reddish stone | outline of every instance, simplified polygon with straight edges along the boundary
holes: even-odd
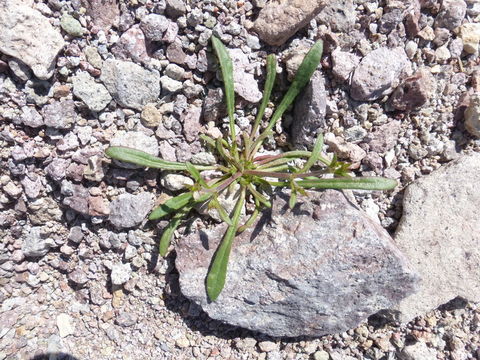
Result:
[[[117,2],[117,0],[81,0],[82,4],[86,9],[88,14],[92,19],[94,25],[101,28],[107,32],[118,19],[120,12]]]

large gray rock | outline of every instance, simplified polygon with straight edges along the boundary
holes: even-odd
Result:
[[[254,24],[254,29],[262,40],[271,45],[281,45],[285,42],[300,29],[307,25],[317,14],[323,6],[324,1],[302,0],[286,0],[281,2],[273,1],[269,2],[261,11],[257,19]]]
[[[329,333],[339,333],[356,326],[370,315],[380,310],[394,306],[415,289],[416,277],[386,231],[350,203],[341,192],[330,190],[322,192],[312,192],[308,201],[298,204],[292,212],[288,210],[288,196],[280,193],[274,201],[271,220],[266,215],[256,226],[237,237],[231,255],[225,288],[215,302],[208,302],[205,290],[205,279],[210,262],[225,229],[221,226],[209,231],[194,234],[182,239],[177,245],[176,266],[180,274],[180,286],[184,295],[198,304],[213,318],[238,326],[262,332],[272,336],[318,336]]]
[[[90,110],[97,112],[102,111],[109,103],[112,99],[107,89],[101,83],[97,83],[87,72],[81,71],[76,74],[73,78],[73,94],[84,102]]]
[[[102,70],[101,80],[104,84],[114,99],[122,106],[140,110],[148,103],[153,102],[157,99],[160,94],[160,76],[158,72],[144,69],[140,66],[132,62],[108,59],[110,60],[105,61]]]
[[[326,125],[325,114],[326,116],[326,99],[325,82],[323,77],[318,70],[313,75],[309,84],[303,93],[297,100],[295,105],[294,118],[291,131],[292,135],[292,140],[296,147],[304,149],[313,147],[317,134],[318,129],[324,129]]]
[[[38,11],[29,6],[22,4],[22,1],[14,0],[0,1],[0,52],[18,59],[31,68],[34,74],[41,79],[47,79],[52,76],[55,65],[55,58],[64,45],[64,41],[59,31],[50,24],[49,19],[44,16]]]
[[[373,101],[391,93],[399,83],[402,77],[410,71],[410,64],[403,47],[399,47],[392,49],[382,47],[369,53],[363,58],[353,74],[351,84],[351,95],[353,99],[361,101]]]
[[[109,221],[116,227],[120,229],[125,228],[130,228],[138,225],[142,222],[153,207],[153,195],[146,192],[144,192],[137,195],[134,195],[127,193],[121,195],[116,199],[110,203],[110,210]]]
[[[400,312],[399,319],[406,322],[419,315],[434,309],[458,296],[474,302],[480,301],[480,195],[478,189],[478,175],[480,171],[480,153],[475,153],[461,157],[409,186],[406,190],[403,203],[404,213],[395,236],[395,243],[410,261],[413,267],[420,275],[422,279],[421,286],[418,292],[401,301],[397,308]]]
[[[43,232],[41,227],[33,227],[24,232],[24,238],[22,246],[22,251],[25,257],[39,257],[43,256],[47,254],[50,248],[55,246],[55,242],[51,239]]]

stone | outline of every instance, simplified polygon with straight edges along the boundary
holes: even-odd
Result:
[[[354,24],[355,26],[356,15],[354,1],[352,0],[337,0],[335,1],[328,1],[325,6],[316,17],[317,22],[329,26],[332,31],[337,32],[347,32],[353,29]],[[312,1],[312,5],[314,3],[321,3],[318,1]]]
[[[137,195],[126,193],[119,196],[110,203],[110,213],[108,220],[116,227],[120,229],[133,227],[142,223],[142,222],[153,207],[153,195],[149,193],[143,192]]]
[[[66,159],[60,158],[55,158],[46,166],[45,170],[48,175],[55,181],[58,182],[62,180],[65,176],[66,172],[67,169],[70,164],[70,161]]]
[[[286,64],[287,78],[289,81],[293,81],[299,67],[309,50],[310,50],[311,46],[308,42],[304,41],[297,46],[292,49],[284,56],[283,61]]]
[[[192,105],[181,115],[180,121],[183,125],[183,132],[187,141],[192,142],[198,139],[201,128],[200,117],[201,119],[202,108],[198,106]]]
[[[191,159],[190,160],[191,163],[197,165],[214,165],[217,163],[214,155],[208,152],[199,152],[199,153],[192,155]]]
[[[41,198],[31,202],[28,204],[29,216],[30,221],[34,225],[42,225],[50,221],[61,221],[63,214],[56,201],[48,197],[44,198]]]
[[[478,49],[480,40],[480,23],[466,23],[461,25],[458,32],[459,37],[463,40],[463,49],[466,53],[470,54],[474,54],[478,53]]]
[[[31,72],[27,65],[26,65],[21,61],[13,58],[8,61],[8,65],[10,69],[21,81],[25,82],[31,78]]]
[[[101,196],[90,196],[88,199],[88,214],[92,216],[106,216],[110,214],[109,204],[108,200],[105,199]]]
[[[326,127],[326,109],[327,95],[325,89],[325,80],[320,71],[316,71],[313,75],[309,83],[306,88],[297,99],[295,103],[294,114],[294,121],[291,128],[292,140],[295,146],[300,149],[312,148],[315,142],[318,129],[322,129]]]
[[[185,14],[186,13],[186,9],[184,1],[180,0],[166,0],[166,10],[165,8],[166,13],[169,17],[176,18],[181,16]]]
[[[271,214],[266,214],[251,228],[236,237],[231,254],[225,287],[215,302],[208,301],[205,289],[205,279],[211,259],[226,228],[224,225],[185,237],[177,245],[176,267],[180,275],[180,285],[183,295],[200,306],[210,317],[227,323],[278,337],[311,336],[343,332],[356,326],[370,315],[382,309],[393,307],[402,299],[414,291],[417,277],[407,264],[407,260],[395,246],[387,232],[349,202],[341,192],[330,190],[322,192],[311,192],[307,201],[301,199],[292,212],[288,210],[288,196],[284,193],[278,193],[274,200]]]
[[[185,64],[186,55],[182,48],[182,44],[178,41],[175,41],[170,44],[167,48],[166,53],[167,59],[171,62],[181,65]]]
[[[41,191],[45,186],[45,178],[37,175],[34,173],[27,173],[26,175],[21,181],[25,194],[29,199],[34,199],[38,197]]]
[[[117,0],[81,0],[83,7],[85,7],[87,15],[91,17],[94,25],[99,27],[107,33],[114,23],[118,23],[120,12]]]
[[[379,154],[385,153],[394,147],[398,140],[401,128],[401,122],[394,120],[373,129],[373,131],[368,134],[364,140],[365,143],[368,144],[370,150]]]
[[[367,156],[366,151],[362,149],[359,145],[353,143],[347,142],[341,137],[335,137],[332,133],[328,133],[324,138],[325,144],[329,145],[329,150],[337,154],[340,159],[347,159],[354,163],[358,163],[363,160]],[[326,136],[328,135],[332,135],[334,136]]]
[[[62,313],[57,316],[56,322],[60,337],[64,338],[70,335],[74,334],[75,328],[72,324],[72,319],[68,314]]]
[[[342,82],[346,82],[350,79],[350,75],[360,62],[360,58],[355,54],[344,51],[338,48],[331,53],[332,65],[333,66],[332,71],[333,75]]]
[[[403,48],[401,47],[390,49],[383,47],[372,51],[365,56],[355,70],[352,77],[350,94],[353,99],[360,101],[373,101],[391,93],[399,83],[403,76],[409,71],[410,65],[409,61]]]
[[[388,34],[396,28],[398,24],[399,24],[404,20],[405,13],[402,9],[398,8],[394,8],[386,11],[383,15],[380,20],[378,28],[378,32],[382,34]]]
[[[227,112],[225,103],[223,95],[223,91],[220,87],[215,89],[209,89],[206,97],[203,103],[203,116],[205,121],[208,122],[212,121],[215,122],[220,119],[226,116]]]
[[[160,79],[162,90],[165,93],[175,93],[181,90],[183,86],[182,82],[173,79],[168,76],[162,76]]]
[[[98,112],[102,111],[109,104],[112,99],[107,89],[101,83],[97,83],[88,73],[83,71],[79,71],[72,79],[73,83],[73,94],[84,102],[91,111]]]
[[[135,109],[141,111],[146,104],[155,101],[160,94],[160,76],[158,72],[146,70],[133,62],[109,59],[105,61],[102,70],[101,80],[104,84],[114,99],[122,106]]]
[[[184,74],[185,74],[185,70],[179,66],[175,64],[168,64],[166,68],[165,69],[165,74],[169,77],[175,80],[179,81],[183,80]]]
[[[83,30],[82,26],[79,21],[69,14],[65,13],[61,18],[60,23],[60,25],[64,31],[70,35],[77,37],[81,37],[84,33],[84,28]]]
[[[278,46],[283,44],[293,35],[299,30],[307,25],[319,12],[323,5],[323,1],[286,0],[282,2],[269,2],[260,12],[258,17],[254,23],[253,28],[261,39],[270,45]]]
[[[413,75],[404,79],[402,83],[394,90],[388,101],[388,106],[396,110],[409,112],[420,108],[427,103],[435,92],[436,88],[436,80],[428,69],[420,69]]]
[[[70,228],[70,231],[68,236],[68,240],[74,242],[72,243],[78,244],[80,243],[84,236],[84,235],[80,226],[74,226]]]
[[[476,137],[480,138],[480,93],[476,92],[470,96],[469,105],[465,111],[464,116],[465,121],[464,124],[467,131],[472,135]]]
[[[0,2],[0,32],[2,35],[0,38],[0,52],[20,60],[29,67],[38,78],[44,80],[49,79],[52,75],[54,70],[56,57],[65,44],[60,32],[51,25],[48,18],[44,16],[38,11],[29,6],[23,4],[17,0],[11,0]]]
[[[163,114],[155,105],[154,103],[149,103],[143,108],[140,119],[141,119],[142,124],[147,127],[151,127],[154,128],[158,126],[162,122]]]
[[[131,28],[124,32],[116,43],[112,48],[112,52],[117,59],[124,60],[128,60],[130,59],[136,62],[140,62],[144,63],[149,61],[150,57],[147,52],[145,37],[139,25],[135,25],[131,27]]]
[[[111,280],[113,285],[122,285],[128,281],[129,280],[130,280],[132,270],[130,264],[117,263],[112,266],[111,273]]]
[[[88,283],[88,278],[86,274],[82,269],[78,268],[70,272],[68,276],[68,280],[72,282],[76,285],[82,286]]]
[[[430,311],[458,296],[473,302],[480,302],[480,269],[478,265],[480,261],[480,239],[478,235],[480,230],[480,198],[477,175],[480,170],[480,153],[473,153],[469,155],[464,155],[428,175],[417,180],[406,189],[403,201],[403,215],[394,237],[396,244],[410,261],[413,267],[422,276],[419,291],[403,300],[393,311],[402,322],[407,322],[415,317]]]
[[[75,105],[73,100],[60,100],[44,106],[42,110],[42,114],[44,119],[44,125],[58,129],[67,129],[71,128],[76,121],[77,117],[77,113],[75,109]]]
[[[153,137],[148,136],[142,132],[138,131],[118,131],[115,135],[110,142],[110,146],[122,146],[131,148],[143,151],[154,156],[158,156],[159,152],[159,146],[157,140]],[[142,168],[140,166],[133,164],[117,161],[114,162],[120,166],[126,168],[133,169]]]
[[[89,215],[88,193],[89,194],[87,189],[81,185],[76,185],[76,184],[71,186],[70,191],[67,197],[63,198],[63,204],[73,210],[84,215]]]
[[[46,236],[41,227],[32,227],[25,230],[23,238],[22,250],[24,257],[41,257],[47,254],[50,248],[55,246],[55,242],[51,239]]]
[[[167,174],[162,178],[161,182],[162,186],[166,188],[171,191],[178,191],[194,185],[194,181],[190,178],[186,176],[179,174]]]
[[[24,106],[23,105],[22,110],[21,120],[24,125],[34,128],[37,128],[43,126],[44,124],[43,118],[37,110],[33,107],[28,106]]]
[[[246,54],[240,49],[229,49],[229,53],[232,60],[234,72],[233,75],[234,85],[234,89],[236,93],[244,99],[250,102],[255,103],[259,102],[262,98],[262,94],[259,89],[257,81],[255,79],[253,74],[247,72],[246,69],[250,66],[248,58]]]
[[[419,341],[414,344],[406,346],[402,349],[397,354],[399,360],[437,360],[437,351],[433,348],[429,348],[423,341]]]
[[[330,358],[329,353],[323,350],[319,350],[321,351],[316,351],[313,355],[313,359],[316,360],[329,360]]]
[[[443,0],[442,3],[441,9],[436,17],[434,26],[437,28],[445,28],[449,30],[453,30],[459,26],[460,26],[466,14],[467,5],[464,0]]]
[[[162,41],[164,33],[167,30],[169,22],[165,16],[157,14],[148,14],[142,18],[140,25],[141,29],[148,40],[153,41]]]

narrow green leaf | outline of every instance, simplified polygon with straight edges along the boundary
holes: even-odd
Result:
[[[126,147],[114,146],[108,148],[105,152],[107,156],[114,159],[146,167],[167,170],[186,170],[185,164],[171,161],[167,161],[142,151]]]
[[[199,171],[189,162],[185,162],[186,168],[190,175],[194,178],[195,182],[196,182],[205,187],[207,187],[207,185],[204,180],[201,176]]]
[[[257,200],[265,206],[269,208],[272,206],[270,201],[258,191],[255,188],[252,184],[248,184],[247,187],[248,189]]]
[[[233,64],[227,49],[221,41],[216,37],[212,35],[212,44],[215,51],[217,55],[220,65],[224,84],[227,109],[227,112],[229,117],[230,129],[230,133],[232,141],[233,147],[235,147],[236,141],[235,127],[234,118],[234,113],[235,107],[234,102],[235,98],[234,93],[233,66]]]
[[[251,136],[253,139],[256,135],[259,126],[264,114],[266,108],[270,99],[271,94],[275,80],[276,76],[276,69],[277,63],[275,55],[271,54],[267,56],[267,65],[266,63],[267,71],[267,76],[265,84],[262,102],[258,111],[254,124],[252,128]]]
[[[163,204],[162,204],[152,211],[149,216],[149,220],[154,220],[159,219],[173,212],[175,212],[183,208],[193,200],[193,192],[186,192],[179,195],[168,200]]]
[[[251,226],[252,226],[255,221],[257,218],[260,212],[256,207],[255,209],[249,218],[246,223],[238,228],[237,234],[239,234],[243,232]]]
[[[232,221],[224,208],[219,202],[217,198],[212,198],[212,199],[209,204],[210,205],[215,209],[216,209],[222,221],[223,221],[229,225],[233,225],[232,222]]]
[[[292,190],[289,201],[289,208],[292,209],[295,207],[297,200],[297,194],[295,190]]]
[[[228,262],[234,237],[235,237],[245,199],[246,192],[245,191],[245,187],[242,187],[241,193],[234,210],[231,227],[229,226],[215,254],[206,279],[207,295],[211,301],[215,301],[223,289],[225,284]]]
[[[172,238],[175,230],[177,229],[184,217],[191,209],[191,207],[186,207],[181,211],[173,216],[172,220],[170,222],[167,226],[163,231],[160,241],[159,248],[159,253],[162,257],[166,256]]]
[[[339,189],[350,189],[373,190],[390,190],[396,187],[398,183],[396,180],[380,177],[361,177],[357,178],[338,178],[328,179],[306,180],[301,180],[297,181],[297,184],[306,188]]]
[[[320,157],[323,146],[323,135],[324,134],[320,133],[317,138],[311,155],[303,167],[300,171],[300,173],[304,173],[310,170],[310,169]]]
[[[306,55],[298,69],[294,79],[289,89],[278,106],[271,119],[266,129],[267,130],[271,130],[300,92],[308,83],[311,77],[317,68],[320,62],[323,50],[323,41],[317,41]]]

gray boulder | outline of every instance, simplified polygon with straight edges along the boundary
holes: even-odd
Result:
[[[326,99],[325,82],[323,77],[318,70],[313,75],[310,82],[307,86],[305,90],[295,103],[294,120],[291,130],[293,143],[299,148],[304,149],[313,147],[316,137],[318,129],[324,129],[326,126],[325,114],[326,116]]]
[[[480,195],[478,189],[478,175],[480,171],[480,153],[463,156],[425,177],[418,180],[407,188],[403,201],[404,213],[395,236],[395,243],[411,262],[412,266],[422,277],[421,287],[418,292],[402,300],[397,308],[400,321],[406,322],[419,315],[429,311],[457,297],[461,297],[474,302],[480,301]]]
[[[390,308],[414,291],[417,277],[394,244],[386,231],[350,203],[340,191],[311,192],[309,200],[298,204],[293,211],[288,210],[288,196],[281,192],[275,198],[271,215],[262,217],[253,228],[243,233],[235,240],[231,255],[225,288],[215,302],[209,302],[205,290],[205,279],[212,257],[225,230],[222,226],[181,239],[177,246],[176,266],[180,275],[180,286],[184,295],[202,307],[212,318],[273,336],[318,336],[330,333],[339,333],[356,326],[370,315],[382,309]]]
[[[141,224],[142,222],[153,207],[153,195],[146,192],[144,192],[137,195],[134,195],[127,193],[121,195],[116,199],[110,203],[110,210],[109,221],[116,227],[120,229],[125,228],[130,228]]]

